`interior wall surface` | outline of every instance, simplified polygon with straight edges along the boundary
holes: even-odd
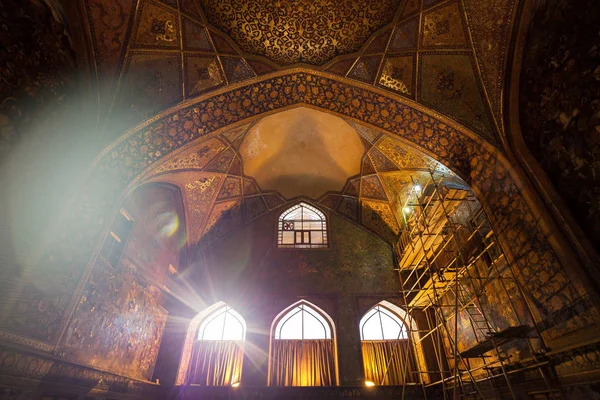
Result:
[[[130,132],[99,156],[61,224],[63,231],[72,233],[69,241],[59,237],[51,238],[41,257],[33,264],[28,277],[35,277],[41,270],[55,270],[57,279],[63,279],[59,288],[41,281],[34,300],[21,297],[16,300],[18,305],[6,311],[9,318],[15,318],[15,314],[29,314],[31,323],[22,330],[6,327],[3,337],[11,342],[25,344],[49,353],[56,347],[63,332],[73,324],[72,313],[94,276],[103,274],[95,256],[121,201],[125,189],[136,177],[160,158],[190,141],[235,123],[300,104],[347,117],[406,139],[454,170],[469,183],[478,194],[524,286],[528,288],[528,302],[535,308],[538,321],[546,328],[543,333],[546,340],[552,347],[571,346],[597,337],[598,311],[593,292],[576,260],[570,259],[568,249],[558,249],[557,238],[537,211],[536,201],[527,185],[516,178],[513,170],[499,150],[449,120],[395,97],[324,74],[297,69],[275,74],[184,104],[150,120]]]

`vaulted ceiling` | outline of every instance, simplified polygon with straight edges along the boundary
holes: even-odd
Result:
[[[415,185],[425,186],[433,170],[437,180],[442,176],[459,184],[465,184],[443,165],[410,145],[370,128],[316,110],[300,107],[273,115],[251,123],[228,129],[215,136],[203,138],[164,158],[145,173],[141,182],[164,182],[177,185],[182,192],[187,229],[188,245],[193,247],[201,241],[207,243],[297,198],[296,189],[305,188],[300,195],[363,226],[391,243],[399,233],[403,223],[403,208],[409,192]],[[305,120],[310,132],[309,138],[301,131],[298,138],[292,139],[287,131],[280,131],[282,121]],[[317,151],[303,156],[298,140],[316,138],[315,142],[327,142],[328,150],[324,156]],[[351,148],[338,137],[341,132],[351,144]],[[328,180],[323,178],[330,173],[331,165],[337,166]],[[279,132],[278,143],[272,143]],[[271,146],[264,146],[265,140]]]
[[[101,102],[111,106],[113,114],[126,110],[137,112],[137,121],[150,117],[172,105],[225,86],[298,65],[339,75],[418,102],[463,124],[493,144],[497,144],[502,133],[502,95],[507,48],[517,0],[385,0],[360,2],[324,0],[81,0],[94,66],[98,74]]]

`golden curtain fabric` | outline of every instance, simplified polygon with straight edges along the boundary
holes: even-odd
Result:
[[[195,341],[190,366],[189,383],[205,386],[227,386],[240,381],[243,358],[243,341]]]
[[[272,346],[271,371],[270,385],[274,386],[332,386],[336,384],[335,367],[333,347],[333,340],[273,340]]]
[[[368,341],[362,340],[362,347],[363,361],[365,373],[365,379],[373,382],[377,385],[401,385],[412,382],[416,382],[413,372],[417,370],[411,349],[410,344],[407,340],[392,340]]]

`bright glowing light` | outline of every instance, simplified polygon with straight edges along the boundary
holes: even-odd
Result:
[[[405,214],[409,214],[411,212],[411,208],[409,207],[405,207],[403,210],[403,211]]]
[[[241,382],[238,381],[231,384],[231,386],[235,388],[239,387],[241,383]]]
[[[223,306],[204,320],[200,327],[198,335],[198,340],[245,340],[245,335],[246,325],[244,319],[236,312],[228,306]]]
[[[307,339],[311,340],[318,339],[331,339],[331,333],[329,325],[325,318],[310,307],[304,304],[300,304],[299,306],[295,307],[279,320],[275,332],[275,339],[294,340],[302,340]]]
[[[421,187],[420,185],[415,185],[414,188],[415,192],[418,194],[420,193],[422,188]]]
[[[371,381],[365,381],[365,386],[370,387],[376,386],[375,385],[375,383]]]
[[[162,226],[160,229],[161,236],[166,237],[170,237],[174,235],[178,231],[179,227],[179,218],[177,214],[172,212],[167,212],[158,216],[160,222]]]

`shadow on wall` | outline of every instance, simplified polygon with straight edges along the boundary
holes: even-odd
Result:
[[[545,171],[572,213],[590,239],[596,246],[600,245],[600,30],[600,9],[596,0],[559,0],[547,2],[537,13],[530,29],[524,54],[520,93],[520,111],[523,136],[529,149]]]

